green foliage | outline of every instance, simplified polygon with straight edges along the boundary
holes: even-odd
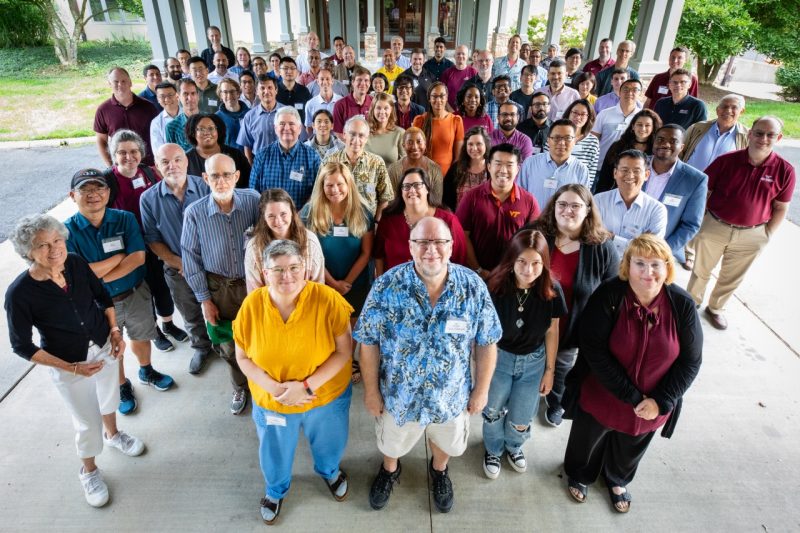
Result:
[[[721,67],[728,57],[739,54],[749,46],[757,26],[750,16],[741,0],[686,0],[675,44],[685,44],[698,58],[698,76],[702,82],[712,82]]]
[[[783,87],[782,96],[788,101],[796,102],[800,101],[800,63],[789,63],[777,69],[776,76],[776,83]]]
[[[745,5],[752,19],[759,25],[759,30],[754,33],[754,45],[758,51],[778,61],[800,63],[800,48],[798,44],[797,31],[800,26],[800,0],[749,0]]]
[[[589,29],[583,25],[581,18],[573,8],[572,10],[566,10],[562,19],[562,29],[559,43],[563,51],[572,47],[583,48]],[[550,43],[544,43],[547,26],[547,18],[545,15],[531,16],[528,22],[527,34],[528,40],[532,46],[543,50]]]
[[[636,26],[638,21],[638,17],[641,5],[641,0],[634,0],[631,10],[631,15],[626,33],[626,39],[633,40]]]
[[[47,44],[49,40],[47,21],[41,11],[37,7],[22,0],[0,0],[0,48],[8,48],[34,46],[39,46]]]

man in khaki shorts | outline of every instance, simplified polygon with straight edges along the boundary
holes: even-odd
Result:
[[[496,343],[501,335],[501,326],[485,284],[472,270],[449,262],[452,251],[452,236],[448,227],[442,220],[426,216],[413,226],[409,244],[413,261],[392,269],[376,280],[357,323],[353,338],[362,343],[361,364],[367,410],[376,418],[377,445],[383,456],[383,463],[371,487],[369,498],[372,509],[380,510],[387,504],[393,487],[401,472],[399,458],[408,453],[423,435],[427,435],[432,455],[429,467],[434,503],[440,512],[448,512],[453,504],[453,491],[447,468],[449,457],[464,454],[469,433],[469,415],[480,413],[486,403],[496,359]],[[474,387],[470,366],[470,354],[475,343],[475,372]]]

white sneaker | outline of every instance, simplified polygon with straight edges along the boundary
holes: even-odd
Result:
[[[109,496],[108,488],[102,477],[98,468],[89,473],[85,473],[82,466],[79,472],[79,477],[85,494],[85,498],[88,504],[94,507],[102,507],[108,502]]]
[[[140,455],[144,450],[144,445],[142,441],[136,437],[129,435],[120,429],[115,436],[109,439],[104,431],[103,436],[103,440],[106,445],[117,449],[124,454],[131,457]]]
[[[490,454],[489,452],[485,452],[483,464],[483,469],[486,476],[490,479],[496,479],[499,477],[501,469],[501,464],[500,457],[495,455]]]
[[[513,469],[520,473],[526,472],[527,468],[527,462],[525,457],[522,451],[520,450],[514,452],[507,452],[507,458],[509,463]]]

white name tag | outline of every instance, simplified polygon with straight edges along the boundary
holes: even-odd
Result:
[[[567,86],[568,85],[572,83],[572,77],[566,77],[564,82]]]
[[[209,99],[208,101],[208,105],[211,106],[218,106],[218,100],[213,99]]]
[[[376,186],[374,184],[370,184],[365,187],[366,194],[375,194],[376,190]]]
[[[620,123],[622,124],[618,124],[616,128],[616,131],[620,132],[624,132],[626,130],[628,125],[625,123]]]
[[[679,206],[682,200],[682,196],[679,196],[671,194],[665,194],[663,202],[666,205],[675,207]]]
[[[336,237],[348,237],[349,233],[349,230],[347,226],[334,226],[333,229],[333,236]]]
[[[414,79],[412,80],[413,86],[414,90],[415,89],[417,88],[419,84],[418,80]]]
[[[291,171],[289,177],[290,179],[295,181],[302,182],[304,177],[304,176],[303,172],[299,171]]]
[[[342,80],[342,83],[347,86],[348,85],[350,84],[350,81],[348,80]]]
[[[533,146],[532,154],[534,155],[537,154],[541,153],[542,149],[541,147],[537,146]]]
[[[556,117],[557,120],[562,118],[564,113],[564,111],[558,111],[557,110]]]
[[[677,112],[680,114],[688,114],[689,110],[687,109],[681,109]]]
[[[102,245],[104,253],[109,253],[117,251],[124,250],[124,242],[122,236],[116,236],[108,238],[102,240]]]
[[[296,103],[295,102],[294,107],[299,110],[303,110],[304,108],[304,104],[302,103]]]
[[[137,188],[141,188],[145,187],[145,181],[143,177],[139,177],[132,180],[132,184],[135,189]]]
[[[467,322],[462,319],[454,319],[452,318],[447,320],[445,328],[445,333],[452,334],[467,334]]]
[[[282,417],[267,415],[266,418],[267,425],[281,426],[286,427],[286,418]]]
[[[664,95],[668,94],[669,90],[667,86],[659,86],[657,90],[657,93],[663,95]]]
[[[557,187],[557,180],[554,178],[549,178],[544,180],[544,187],[547,189],[556,189]]]

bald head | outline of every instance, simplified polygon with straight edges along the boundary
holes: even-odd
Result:
[[[205,170],[207,174],[211,174],[215,172],[233,172],[236,170],[234,161],[229,155],[219,153],[212,156],[205,161]]]
[[[452,239],[452,234],[450,229],[442,219],[431,216],[427,216],[420,219],[413,227],[410,233],[410,239]]]
[[[155,155],[156,166],[171,188],[180,187],[186,182],[188,169],[188,160],[182,147],[176,144],[170,143],[160,146]]]

